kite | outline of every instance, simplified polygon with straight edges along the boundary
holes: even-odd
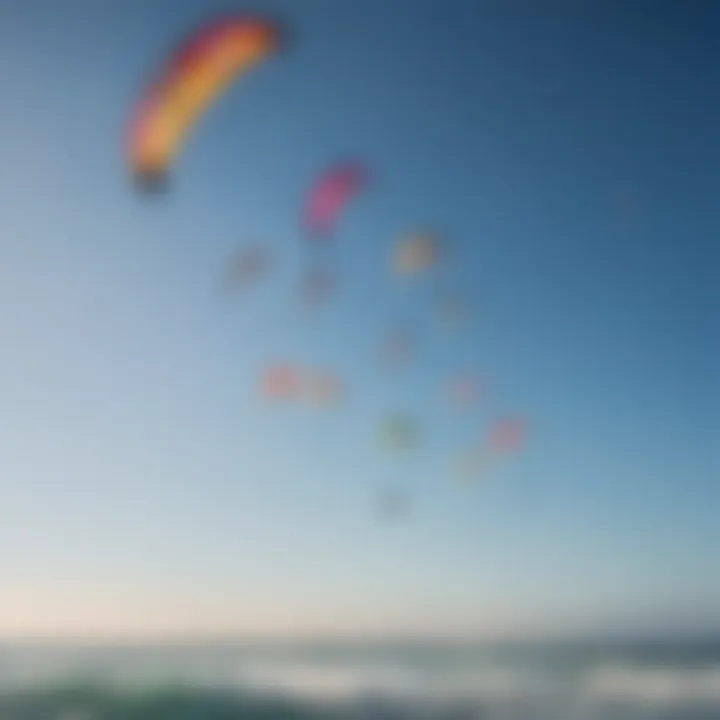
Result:
[[[419,432],[417,427],[410,417],[399,415],[388,419],[383,425],[381,429],[381,438],[384,444],[391,448],[400,450],[413,448],[419,443]]]
[[[457,462],[457,471],[464,481],[474,481],[486,475],[490,469],[492,457],[489,454],[479,449],[475,449],[465,452],[458,457]]]
[[[333,274],[327,269],[317,267],[308,271],[302,281],[300,289],[301,300],[308,305],[314,305],[327,299],[333,292],[336,283]]]
[[[411,502],[410,495],[405,491],[399,488],[388,488],[381,493],[377,499],[377,510],[381,517],[385,519],[395,519],[407,513],[410,508]]]
[[[397,274],[405,276],[415,276],[425,273],[439,260],[440,252],[440,242],[436,234],[424,232],[412,235],[402,241],[396,246],[393,258],[393,266]]]
[[[365,167],[357,162],[346,162],[333,166],[324,173],[311,189],[305,210],[304,223],[306,231],[314,238],[325,238],[333,232],[343,211],[351,199],[367,185],[368,173]]]
[[[476,402],[481,390],[481,385],[478,379],[471,375],[459,375],[450,379],[447,388],[448,399],[451,404],[460,409],[470,407]]]
[[[521,418],[507,417],[496,421],[491,427],[487,439],[481,446],[477,446],[459,456],[457,460],[457,471],[464,478],[468,480],[474,480],[487,474],[503,456],[517,452],[523,448],[526,432],[525,423]]]
[[[204,112],[233,81],[262,61],[280,45],[281,33],[275,24],[261,18],[232,15],[214,22],[199,29],[172,55],[158,78],[147,88],[132,114],[127,141],[128,159],[135,177],[141,187],[152,188],[162,186],[169,169],[181,150],[189,133]]]
[[[285,363],[281,363],[267,367],[263,373],[261,380],[261,387],[263,395],[272,400],[287,400],[295,398],[301,390],[302,386],[302,374],[295,366]]]
[[[488,443],[491,451],[497,455],[509,454],[521,450],[524,444],[526,433],[526,426],[524,421],[519,418],[504,418],[495,422],[491,428]]]
[[[444,323],[451,327],[457,327],[465,323],[469,319],[470,311],[464,300],[458,296],[454,295],[448,295],[440,300],[438,309],[440,317]]]
[[[303,382],[303,393],[306,400],[312,405],[319,407],[331,407],[337,405],[342,398],[343,392],[343,385],[340,379],[332,373],[326,372],[308,372],[305,376]]]
[[[257,281],[268,273],[272,264],[269,252],[260,245],[251,245],[237,252],[230,260],[226,276],[226,289],[230,291],[250,285]]]
[[[392,365],[396,365],[403,364],[411,358],[415,347],[415,337],[405,328],[397,328],[387,337],[381,348],[380,353],[382,360]]]

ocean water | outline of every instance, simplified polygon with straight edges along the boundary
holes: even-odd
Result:
[[[633,642],[498,643],[472,644],[349,642],[322,643],[238,642],[124,646],[24,643],[0,645],[0,720],[229,720],[233,718],[280,719],[330,718],[354,720],[417,718],[496,720],[720,720],[720,640],[676,642],[658,641]]]

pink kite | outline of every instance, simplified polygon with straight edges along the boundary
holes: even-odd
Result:
[[[491,430],[490,437],[490,445],[492,450],[496,453],[503,453],[514,452],[520,450],[524,442],[526,431],[525,422],[519,418],[507,418],[499,420],[495,423]]]
[[[450,380],[447,390],[449,399],[452,404],[459,408],[465,408],[473,405],[476,401],[482,390],[482,385],[477,377],[473,375],[458,375]]]
[[[267,397],[276,400],[286,400],[295,397],[299,392],[301,385],[301,380],[300,373],[294,366],[285,363],[281,363],[270,366],[264,370],[261,380],[263,394]]]
[[[301,295],[302,299],[306,304],[313,305],[318,303],[328,298],[333,292],[336,284],[334,276],[329,271],[322,268],[314,268],[309,271],[303,279],[301,287]]]
[[[355,162],[348,162],[333,166],[323,174],[311,190],[305,213],[304,223],[308,232],[315,237],[325,237],[332,232],[342,211],[352,197],[364,188],[367,182],[368,174],[364,166]]]

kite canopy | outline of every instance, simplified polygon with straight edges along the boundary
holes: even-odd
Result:
[[[385,340],[380,349],[380,356],[382,360],[392,365],[398,365],[406,363],[411,357],[414,351],[416,343],[415,337],[405,328],[400,327],[393,330]]]
[[[520,418],[508,417],[496,421],[490,429],[489,444],[491,451],[496,454],[505,454],[520,451],[524,445],[526,434],[526,423]]]
[[[481,383],[474,375],[457,375],[449,380],[447,387],[447,393],[448,399],[453,406],[460,408],[466,408],[475,404],[481,391]]]
[[[280,40],[280,31],[276,25],[264,19],[244,16],[228,16],[199,29],[171,56],[159,76],[143,94],[132,115],[128,136],[128,159],[139,186],[145,189],[157,189],[164,185],[170,166],[178,155],[191,129],[210,105],[234,80],[257,64],[278,47]]]
[[[407,492],[399,488],[388,488],[381,493],[377,499],[377,509],[381,517],[388,519],[394,519],[406,513],[409,509],[411,502],[411,498]]]
[[[483,478],[490,468],[491,461],[491,457],[488,453],[476,448],[460,454],[456,461],[456,468],[458,473],[463,480],[471,482]]]
[[[318,267],[309,269],[302,280],[300,291],[301,299],[305,305],[314,305],[325,300],[331,296],[335,288],[336,282],[332,272],[325,268]]]
[[[390,418],[385,422],[381,428],[381,438],[384,444],[389,447],[395,449],[409,449],[416,446],[419,441],[419,432],[417,426],[410,417],[402,415]]]
[[[331,407],[336,405],[341,401],[343,394],[343,385],[340,379],[332,373],[326,372],[311,371],[307,373],[304,378],[303,389],[304,396],[308,403],[317,407]]]
[[[438,308],[440,317],[444,323],[452,327],[456,327],[464,323],[468,320],[470,313],[469,308],[464,300],[460,297],[456,295],[449,295],[444,297],[440,300]]]
[[[280,363],[267,367],[264,371],[261,380],[261,389],[264,396],[271,400],[287,400],[294,399],[298,394],[302,387],[302,374],[296,367],[288,363]]]
[[[393,267],[398,275],[411,276],[419,275],[427,271],[438,262],[440,254],[440,242],[438,236],[433,233],[425,232],[412,235],[399,242],[395,249],[393,260]]]
[[[366,186],[368,179],[368,172],[362,164],[353,161],[334,165],[324,173],[311,189],[304,213],[304,225],[307,232],[314,238],[321,238],[326,237],[334,231],[340,216],[352,198]]]
[[[226,276],[226,285],[229,292],[250,285],[265,276],[270,270],[272,263],[270,253],[260,245],[251,245],[240,250],[230,260]]]
[[[520,451],[525,441],[525,422],[519,418],[508,417],[498,420],[492,424],[486,441],[465,451],[456,458],[456,469],[459,475],[465,480],[472,481],[484,478],[501,456]]]

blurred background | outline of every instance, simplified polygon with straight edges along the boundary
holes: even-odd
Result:
[[[683,719],[720,717],[720,288],[720,4],[712,0],[258,0],[253,5],[190,0],[0,0],[0,685],[1,719],[414,717]]]

